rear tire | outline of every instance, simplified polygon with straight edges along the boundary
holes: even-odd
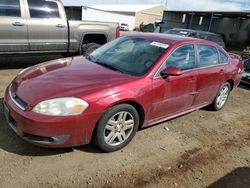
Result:
[[[84,44],[81,49],[81,52],[80,53],[85,56],[91,54],[94,50],[98,49],[101,45],[96,43],[86,43],[88,44]]]
[[[212,104],[211,103],[211,107],[212,107],[214,111],[218,111],[222,109],[223,109],[227,102],[231,91],[231,85],[227,82],[221,86]]]
[[[109,109],[99,121],[95,130],[93,140],[96,146],[105,152],[113,152],[119,150],[129,144],[135,135],[138,129],[139,123],[139,115],[136,109],[132,106],[128,104],[120,104]]]

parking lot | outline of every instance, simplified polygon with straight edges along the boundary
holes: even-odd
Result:
[[[0,60],[1,67],[0,74],[0,99],[1,103],[0,124],[0,187],[135,187],[188,187],[192,188],[199,187],[228,187],[232,188],[237,187],[250,187],[250,124],[249,119],[250,91],[250,87],[242,85],[232,93],[229,101],[227,105],[222,111],[214,112],[204,109],[185,115],[181,117],[147,129],[141,130],[129,146],[122,150],[114,153],[105,154],[96,149],[93,145],[64,149],[45,149],[33,146],[20,139],[8,126],[5,122],[2,110],[2,105],[4,90],[6,87],[20,70],[35,63],[41,62],[50,58],[59,58],[60,56],[42,58],[33,57],[16,59],[4,58]]]

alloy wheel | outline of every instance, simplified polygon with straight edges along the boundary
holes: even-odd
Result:
[[[104,139],[107,144],[111,146],[117,146],[121,144],[127,140],[130,136],[132,134],[135,123],[134,118],[132,114],[126,111],[123,111],[116,114],[112,117],[110,118],[105,127],[104,132]]]
[[[226,84],[221,90],[216,100],[216,104],[219,109],[223,107],[227,101],[229,95],[229,91],[230,92],[228,87]]]

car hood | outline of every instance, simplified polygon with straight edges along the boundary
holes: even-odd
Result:
[[[78,56],[78,57],[62,59],[52,61],[37,65],[29,68],[21,72],[15,79],[12,84],[14,91],[18,97],[30,105],[34,105],[38,102],[49,99],[53,98],[62,97],[79,96],[105,88],[123,83],[130,80],[135,79],[135,77],[117,72],[102,66],[89,61],[83,57]]]

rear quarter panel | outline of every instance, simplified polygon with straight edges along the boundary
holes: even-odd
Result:
[[[239,84],[242,78],[243,68],[244,68],[242,59],[239,55],[231,53],[228,53],[230,57],[228,67],[227,65],[226,79],[229,80],[234,80],[234,88],[232,88],[232,89],[236,88]]]

